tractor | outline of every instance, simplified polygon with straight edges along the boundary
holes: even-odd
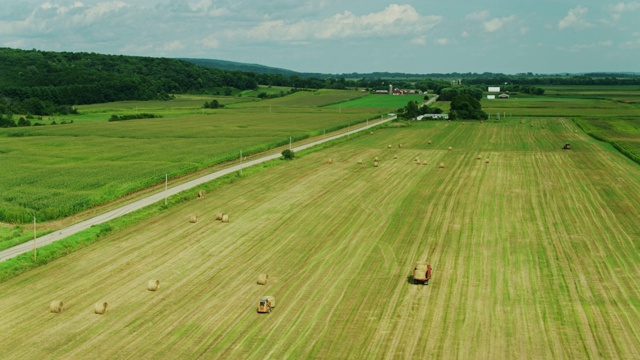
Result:
[[[422,284],[427,285],[431,277],[432,268],[431,265],[424,262],[418,262],[415,267],[413,271],[413,284]]]
[[[258,313],[267,313],[267,314],[271,313],[272,309],[275,308],[275,297],[273,296],[265,296],[260,299],[259,304],[257,310]]]

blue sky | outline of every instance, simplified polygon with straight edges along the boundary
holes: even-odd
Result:
[[[384,71],[414,73],[476,72],[535,73],[613,71],[640,71],[640,1],[556,0],[415,1],[345,0],[192,0],[3,0],[0,10],[0,46],[13,48],[166,57],[208,58],[259,64],[306,72],[340,73]]]

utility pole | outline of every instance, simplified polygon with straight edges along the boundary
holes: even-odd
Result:
[[[165,177],[165,187],[164,196],[164,200],[165,208],[167,205],[167,195],[168,179],[168,175],[166,172]]]
[[[242,150],[240,150],[240,174],[242,177],[242,163],[243,159]]]
[[[33,250],[34,264],[36,261],[37,256],[36,243],[36,217],[34,214],[34,235]]]

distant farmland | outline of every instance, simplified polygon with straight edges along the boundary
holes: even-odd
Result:
[[[580,131],[571,121],[554,118],[503,122],[425,122],[383,129],[270,168],[207,194],[207,198],[185,202],[137,225],[105,236],[100,242],[0,285],[0,359],[44,358],[355,358],[425,359],[430,358],[640,358],[640,256],[638,252],[640,205],[640,166]],[[435,273],[428,287],[410,284],[410,273],[418,259],[432,263]],[[278,305],[270,315],[256,315],[257,300],[263,295],[275,295]],[[49,313],[49,302],[64,299],[67,309],[59,314]],[[103,315],[93,314],[94,303],[108,301],[110,309]],[[219,210],[232,215],[228,224],[213,220]],[[159,291],[146,291],[149,279],[160,279]],[[268,285],[255,284],[259,273],[269,273]],[[574,151],[560,150],[565,140],[572,143]],[[191,215],[198,215],[198,223],[188,223]],[[379,167],[372,167],[374,157],[381,159]]]

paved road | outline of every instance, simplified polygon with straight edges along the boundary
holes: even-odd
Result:
[[[241,163],[176,186],[118,208],[40,237],[36,239],[36,247],[40,248],[89,228],[92,226],[104,223],[147,206],[164,200],[165,196],[168,197],[197,186],[248,167],[278,158],[282,155],[277,153]],[[377,122],[356,129],[303,145],[292,148],[295,151],[300,151],[320,144],[365,130],[396,119],[395,115]],[[0,252],[0,261],[6,260],[27,252],[33,251],[33,241],[24,243]]]

